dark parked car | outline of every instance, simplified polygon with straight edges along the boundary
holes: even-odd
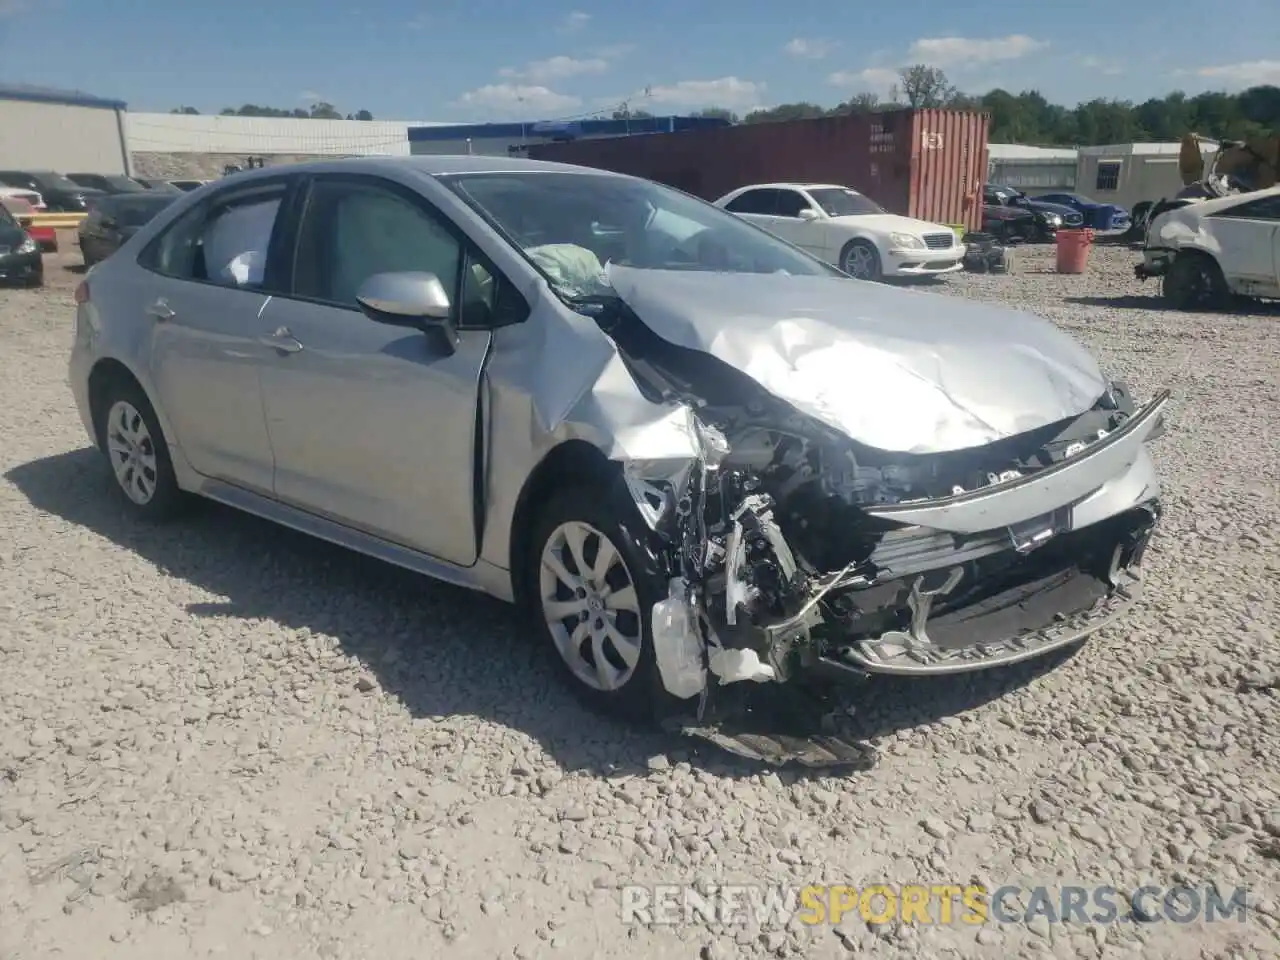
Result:
[[[984,213],[983,230],[1005,241],[1018,240],[1029,242],[1052,242],[1060,228],[1073,229],[1083,226],[1083,216],[1070,208],[1029,198],[1022,192],[1010,187],[992,184],[984,184]]]
[[[1039,196],[1036,200],[1068,207],[1080,213],[1084,219],[1085,226],[1100,230],[1128,230],[1131,221],[1130,214],[1122,207],[1115,204],[1100,202],[1083,195],[1075,193],[1052,193]]]
[[[69,173],[66,178],[85,187],[96,189],[106,194],[137,193],[144,192],[148,189],[137,181],[125,175],[109,175],[90,173]]]
[[[134,177],[132,179],[146,188],[151,191],[166,193],[179,193],[183,192],[179,187],[166,180]]]
[[[31,286],[40,286],[43,282],[43,261],[39,244],[27,234],[4,205],[0,205],[0,282],[19,282]]]
[[[88,203],[92,198],[102,195],[103,191],[78,184],[61,174],[51,171],[0,170],[0,183],[9,186],[33,190],[41,194],[49,212],[82,212],[88,209]]]
[[[164,193],[143,190],[138,192],[105,196],[95,201],[92,210],[79,227],[79,241],[84,263],[88,267],[110,255],[158,213],[183,194],[179,191]]]

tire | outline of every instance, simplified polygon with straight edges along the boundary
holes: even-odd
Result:
[[[1229,289],[1222,271],[1215,259],[1208,255],[1197,251],[1180,252],[1175,258],[1162,282],[1162,293],[1169,306],[1179,310],[1219,310],[1225,308],[1229,301]]]
[[[178,485],[167,444],[155,413],[146,395],[137,384],[123,379],[118,379],[104,389],[94,410],[100,449],[105,456],[117,489],[128,508],[137,518],[152,522],[161,522],[177,515],[185,504],[185,498]]]
[[[840,256],[840,268],[846,273],[858,279],[872,281],[880,281],[883,276],[881,260],[878,251],[873,243],[865,240],[852,240],[844,247]]]
[[[538,634],[562,676],[578,697],[592,709],[631,721],[658,722],[677,713],[694,701],[682,701],[669,694],[662,685],[653,648],[651,611],[655,603],[666,596],[666,580],[652,536],[619,483],[610,487],[584,486],[562,489],[550,497],[534,525],[522,575],[525,585],[524,598]],[[616,551],[603,577],[608,587],[601,602],[600,582],[590,573],[576,595],[563,576],[577,584],[578,563],[573,559],[576,545],[587,568],[600,559],[601,537]],[[597,670],[597,654],[603,651],[605,666]],[[562,568],[558,574],[554,564],[543,561],[552,556]],[[550,603],[564,604],[560,610],[548,610]],[[565,613],[565,620],[554,620],[555,613]],[[612,612],[613,630],[606,622]],[[627,583],[635,589],[628,595]]]

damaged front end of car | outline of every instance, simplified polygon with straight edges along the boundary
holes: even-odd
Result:
[[[787,314],[773,283],[740,277],[715,287],[715,302],[703,295],[711,280],[649,277],[643,288],[615,270],[617,294],[578,308],[608,333],[640,394],[662,409],[683,411],[689,456],[652,460],[630,455],[620,460],[629,494],[661,545],[669,591],[651,610],[655,658],[665,690],[691,706],[683,729],[717,739],[718,708],[773,683],[805,688],[814,680],[960,673],[1016,663],[1077,643],[1122,613],[1139,596],[1141,560],[1160,514],[1159,486],[1146,444],[1162,431],[1167,391],[1139,410],[1125,385],[1107,381],[1083,349],[1046,323],[941,299],[888,301],[919,316],[912,325],[881,323],[880,291],[859,292],[861,315],[850,315],[845,288],[797,279],[787,293],[806,303]],[[719,736],[720,745],[776,761],[779,752]]]
[[[660,675],[667,692],[689,702],[695,722],[710,715],[723,688],[736,684],[779,683],[818,676],[920,675],[954,673],[1011,664],[1077,643],[1122,613],[1139,596],[1141,560],[1160,513],[1157,479],[1144,444],[1161,431],[1167,392],[1138,410],[1124,384],[1114,383],[1085,413],[979,447],[925,454],[890,452],[869,448],[779,399],[720,362],[633,332],[613,331],[631,374],[651,400],[684,404],[697,456],[679,462],[631,460],[622,465],[627,486],[641,514],[665,546],[670,592],[652,610],[652,633]]]
[[[956,672],[1016,662],[1080,640],[1126,607],[1138,594],[1140,561],[1161,508],[1143,445],[1157,428],[1167,393],[1139,412],[1119,384],[1094,409],[1073,421],[981,449],[891,461],[810,423],[757,422],[704,408],[694,420],[705,455],[676,477],[645,476],[644,464],[626,464],[628,485],[649,522],[670,546],[671,595],[654,610],[654,637],[665,685],[676,696],[694,697],[710,682],[786,681],[798,672],[818,667],[870,673],[917,674]]]

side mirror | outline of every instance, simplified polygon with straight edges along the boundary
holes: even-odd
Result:
[[[104,215],[100,220],[100,224],[104,229],[113,230],[117,229],[119,225],[115,219]]]
[[[814,221],[819,219],[821,215],[811,207],[808,207],[801,210],[798,215],[799,219],[806,221]]]
[[[435,274],[424,272],[398,272],[376,274],[366,279],[358,289],[356,297],[364,312],[371,320],[388,325],[417,329],[437,336],[442,347],[451,354],[456,347],[457,335],[452,319],[452,304],[444,286]]]

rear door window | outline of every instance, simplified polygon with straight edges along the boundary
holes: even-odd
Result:
[[[775,189],[753,189],[741,194],[725,206],[727,210],[734,213],[765,215],[776,215],[779,191]]]
[[[143,267],[172,278],[238,288],[265,289],[267,256],[276,227],[280,208],[288,189],[288,182],[272,182],[221,193],[206,203],[191,209],[172,223],[148,245],[138,261]]]

